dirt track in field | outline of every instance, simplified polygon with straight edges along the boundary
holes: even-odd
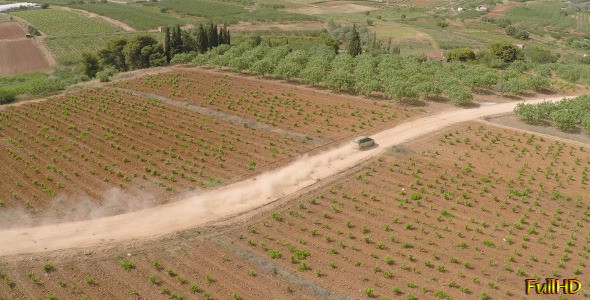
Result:
[[[72,11],[79,12],[84,14],[90,18],[97,18],[101,19],[106,22],[122,28],[127,31],[132,32],[136,32],[137,30],[122,22],[111,18],[106,16],[101,15],[84,10],[79,9],[75,9],[68,7],[58,6],[54,6],[54,8],[70,11]]]
[[[4,245],[2,255],[13,255],[27,253],[36,253],[64,249],[89,247],[135,239],[159,236],[225,219],[260,207],[300,190],[330,176],[337,174],[385,151],[389,148],[403,142],[451,125],[490,115],[508,112],[514,108],[517,103],[506,103],[475,108],[450,111],[418,119],[378,133],[373,136],[378,143],[378,147],[362,151],[355,151],[348,145],[311,157],[303,157],[298,161],[286,167],[253,178],[200,194],[189,196],[182,201],[125,214],[98,219],[29,228],[13,229],[0,232],[0,244]],[[537,103],[545,99],[528,100],[527,103]],[[561,96],[545,100],[559,101]]]

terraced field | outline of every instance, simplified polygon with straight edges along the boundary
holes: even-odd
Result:
[[[28,21],[40,31],[51,36],[75,36],[88,35],[93,37],[104,34],[122,31],[122,29],[97,19],[91,19],[72,11],[53,9],[45,9],[41,10],[28,10],[11,13]],[[55,22],[55,20],[60,20],[60,22]]]
[[[143,30],[156,29],[161,26],[173,26],[177,24],[185,24],[186,20],[181,19],[177,17],[157,11],[156,9],[147,7],[139,4],[98,3],[90,4],[77,5],[73,7],[108,17],[122,22],[138,30]]]

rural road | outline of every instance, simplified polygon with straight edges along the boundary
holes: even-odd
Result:
[[[331,176],[352,167],[362,161],[382,153],[389,147],[457,123],[476,119],[489,115],[511,112],[517,103],[506,103],[484,106],[472,109],[461,109],[429,116],[411,121],[373,135],[379,146],[365,151],[353,150],[349,144],[314,156],[305,156],[288,166],[239,182],[214,190],[206,191],[196,195],[188,195],[182,200],[164,205],[119,215],[89,220],[27,228],[17,228],[0,231],[0,256],[34,253],[72,248],[82,248],[163,235],[199,226],[259,207],[313,184],[318,180]],[[527,103],[538,103],[544,99],[527,100]],[[564,97],[545,99],[551,101],[558,101]]]

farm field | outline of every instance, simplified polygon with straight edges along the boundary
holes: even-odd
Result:
[[[289,163],[308,151],[343,141],[418,116],[415,110],[365,101],[349,96],[342,97],[268,81],[245,79],[242,84],[228,86],[231,77],[206,71],[172,73],[157,77],[169,81],[171,87],[177,75],[186,95],[163,93],[164,97],[133,91],[129,84],[121,84],[125,89],[98,89],[56,97],[46,101],[9,108],[0,112],[0,136],[8,151],[0,153],[0,159],[10,167],[2,170],[2,177],[11,179],[0,183],[0,216],[3,222],[14,222],[22,216],[12,214],[16,209],[34,220],[49,211],[55,220],[87,217],[93,207],[106,207],[107,214],[123,213],[127,206],[142,206],[166,202],[187,191],[217,186]],[[210,97],[224,98],[225,104],[210,103]],[[185,102],[180,101],[194,91],[198,97]],[[147,75],[138,82],[152,82],[154,77]],[[237,102],[232,109],[231,101]]]
[[[28,21],[40,31],[49,36],[72,36],[89,35],[93,36],[121,31],[123,30],[116,26],[106,23],[101,20],[88,18],[73,11],[69,11],[54,9],[45,9],[41,10],[28,10],[11,13],[11,14],[22,18]],[[54,22],[59,19],[62,22]]]
[[[309,15],[321,15],[344,14],[362,13],[379,10],[377,9],[379,8],[351,3],[331,2],[323,2],[317,5],[306,7],[290,9],[287,11]]]
[[[325,188],[299,196],[288,205],[268,210],[230,233],[233,242],[262,256],[276,256],[275,262],[281,268],[320,282],[336,292],[345,292],[354,297],[396,298],[409,296],[430,299],[448,296],[452,299],[521,297],[523,278],[580,278],[588,261],[588,249],[585,228],[588,224],[587,173],[590,157],[586,148],[472,122],[446,130],[392,149],[389,153],[327,183]],[[588,295],[588,289],[584,285],[581,294]]]
[[[311,20],[315,18],[302,14],[295,13],[269,8],[261,8],[251,11],[245,9],[249,4],[244,5],[237,3],[200,0],[189,1],[183,0],[171,0],[159,2],[145,2],[143,5],[166,9],[177,13],[181,15],[209,19],[215,22],[226,22],[231,23],[239,21],[264,21]]]
[[[15,221],[18,217],[10,217],[10,211],[24,209],[27,216],[50,211],[60,217],[69,217],[73,211],[85,209],[84,205],[114,205],[112,213],[118,213],[121,205],[138,200],[132,196],[151,193],[163,203],[176,193],[219,185],[235,177],[266,169],[270,163],[284,164],[301,152],[305,152],[313,146],[273,133],[237,125],[153,100],[145,101],[138,97],[114,91],[92,90],[85,92],[54,98],[41,103],[28,104],[0,112],[0,135],[7,151],[0,153],[5,166],[2,170],[2,177],[8,179],[0,185],[1,208],[4,221]],[[121,196],[118,203],[110,203],[109,189],[115,189]]]
[[[20,39],[22,40],[4,41],[0,41],[0,61],[0,76],[8,75],[12,75],[40,71],[48,71],[49,67],[44,57],[37,46],[30,40]]]
[[[25,33],[20,26],[16,23],[12,22],[7,22],[9,23],[0,23],[0,40],[9,39],[20,39],[24,37]]]
[[[291,282],[273,275],[270,268],[261,271],[254,262],[244,261],[241,257],[221,248],[210,242],[195,241],[193,235],[199,236],[197,232],[185,232],[180,241],[162,240],[147,248],[139,248],[131,245],[112,250],[110,254],[102,253],[82,252],[75,255],[60,255],[46,259],[47,261],[33,263],[20,260],[9,263],[0,262],[0,277],[4,278],[0,290],[0,297],[12,299],[46,299],[49,294],[49,299],[103,299],[107,298],[116,299],[233,299],[265,299],[270,297],[278,299],[322,299],[304,288],[294,286]],[[13,273],[12,268],[20,268],[23,272]],[[80,256],[84,257],[82,263]]]
[[[135,242],[102,250],[93,249],[39,255],[34,261],[24,256],[0,261],[5,284],[0,285],[0,294],[6,297],[40,298],[49,294],[59,298],[106,295],[116,298],[206,298],[223,299],[233,297],[244,299],[258,298],[262,293],[282,299],[307,299],[346,296],[350,298],[424,299],[445,298],[455,299],[474,298],[480,299],[523,298],[523,279],[537,277],[580,278],[588,261],[585,228],[588,224],[589,207],[586,203],[586,170],[590,160],[589,149],[511,130],[497,128],[470,121],[391,148],[387,153],[325,181],[319,186],[234,220],[182,232],[147,243]],[[584,285],[580,294],[589,293]]]
[[[513,7],[504,12],[507,18],[511,20],[513,24],[517,24],[530,30],[543,31],[545,28],[557,31],[563,31],[569,29],[575,29],[577,26],[577,20],[574,18],[575,14],[573,16],[565,13],[561,8],[561,3],[545,2],[539,3],[530,3]],[[576,11],[572,7],[565,10]]]
[[[392,126],[419,114],[416,109],[399,106],[391,102],[383,101],[373,101],[347,95],[336,95],[307,88],[287,85],[271,81],[262,81],[233,74],[220,74],[213,71],[200,70],[200,71],[182,71],[152,75],[130,81],[123,81],[112,85],[122,88],[153,93],[157,95],[216,110],[228,114],[254,120],[285,130],[294,131],[311,137],[333,141],[345,139],[356,135],[367,134],[379,127]]]
[[[122,22],[130,26],[135,29],[140,30],[156,29],[160,26],[173,26],[177,24],[185,24],[186,20],[181,19],[171,15],[159,12],[153,8],[148,7],[138,4],[99,3],[88,3],[86,4],[72,6],[72,7],[85,10],[90,12],[109,17]]]

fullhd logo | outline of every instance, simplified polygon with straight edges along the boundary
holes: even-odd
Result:
[[[525,279],[525,292],[528,296],[532,292],[539,294],[575,294],[579,292],[582,286],[580,280],[570,279],[563,279],[561,282],[559,279],[551,278],[546,278],[544,283],[539,282],[535,279]]]

